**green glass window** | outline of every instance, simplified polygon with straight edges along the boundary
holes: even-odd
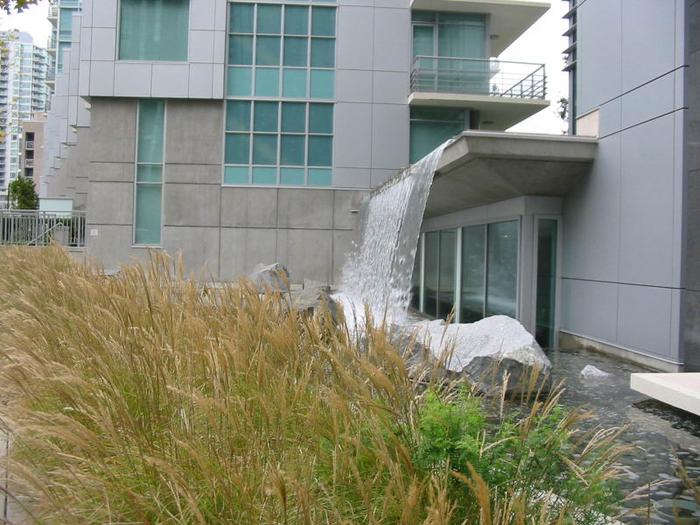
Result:
[[[233,35],[229,37],[229,64],[236,65],[251,65],[253,62],[253,36],[237,35]]]
[[[230,20],[229,25],[231,33],[246,33],[253,34],[254,8],[254,4],[232,3],[230,10]]]
[[[253,184],[271,185],[276,183],[277,176],[276,175],[276,168],[254,167],[253,170]]]
[[[139,105],[138,156],[138,163],[162,163],[163,159],[164,116],[165,104],[162,100],[142,100]]]
[[[283,61],[285,66],[307,67],[307,48],[308,38],[291,37],[286,37],[284,40],[284,57]],[[313,56],[313,49],[312,51],[312,58]]]
[[[281,159],[280,163],[283,165],[304,165],[305,143],[305,135],[281,135]]]
[[[189,0],[169,0],[165,1],[141,0],[120,0],[119,55],[119,60],[178,61],[188,61]]]
[[[412,108],[410,119],[410,162],[415,163],[447,140],[469,128],[468,123],[469,114],[466,110],[456,109],[426,108]]]
[[[309,133],[322,133],[333,134],[333,104],[309,104]]]
[[[328,70],[311,70],[310,85],[311,98],[328,99],[332,99],[334,96],[334,71]]]
[[[255,62],[259,65],[280,65],[280,38],[271,36],[258,36],[256,39],[256,57]]]
[[[228,68],[227,91],[228,96],[250,96],[252,93],[252,68],[230,67]]]
[[[264,96],[275,97],[279,95],[279,68],[256,68],[255,73],[255,94],[258,96]]]
[[[332,171],[328,169],[311,168],[309,171],[309,179],[308,184],[311,186],[332,186]]]
[[[224,183],[233,185],[240,184],[249,184],[249,167],[226,166],[224,173]]]
[[[305,181],[305,170],[302,168],[288,168],[284,167],[280,169],[281,177],[280,183],[284,185],[304,185]]]
[[[162,197],[165,102],[161,100],[150,99],[138,101],[138,127],[136,140],[137,158],[135,184],[134,219],[134,243],[140,245],[159,245],[161,240],[161,219]]]
[[[254,118],[254,131],[272,132],[276,132],[278,127],[278,102],[256,102],[254,107],[255,111]]]
[[[273,165],[277,164],[277,135],[255,134],[253,140],[253,164],[264,165]]]
[[[312,35],[317,36],[335,36],[335,8],[319,7],[312,7]]]
[[[332,68],[335,64],[335,42],[333,39],[321,38],[311,38],[311,67],[323,67]]]
[[[308,147],[308,166],[332,166],[332,137],[326,136],[309,136]]]
[[[307,70],[303,69],[285,69],[283,75],[283,96],[289,98],[305,98],[307,94]]]
[[[250,154],[250,136],[247,134],[226,134],[225,153],[225,164],[249,164]]]
[[[304,133],[306,129],[306,104],[302,103],[282,103],[282,132],[289,132]]]
[[[281,24],[281,5],[262,4],[258,4],[257,21],[257,33],[280,34]]]
[[[249,101],[227,101],[227,108],[226,131],[246,131],[250,130],[251,104]]]
[[[285,24],[284,33],[288,35],[308,35],[308,8],[304,6],[285,6]]]

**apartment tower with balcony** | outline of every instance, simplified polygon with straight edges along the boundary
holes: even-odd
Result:
[[[3,134],[0,146],[0,192],[4,192],[11,181],[21,175],[23,167],[22,134],[21,125],[22,121],[31,119],[33,114],[47,111],[48,94],[46,79],[48,67],[48,56],[46,50],[34,45],[32,38],[29,34],[16,31],[0,32],[0,126]]]

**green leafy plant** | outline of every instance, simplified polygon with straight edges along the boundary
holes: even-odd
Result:
[[[39,206],[39,198],[35,188],[34,182],[30,179],[20,176],[11,182],[8,187],[8,195],[11,206],[16,209],[25,210],[36,210]]]

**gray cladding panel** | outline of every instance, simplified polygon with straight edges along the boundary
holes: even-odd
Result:
[[[336,167],[365,168],[370,168],[372,164],[372,104],[367,104],[338,102],[335,107],[335,120],[336,118],[334,145],[334,163]],[[337,179],[334,184],[338,185]]]
[[[672,329],[671,323],[672,305],[672,289],[640,286],[619,285],[619,344],[625,347],[639,349],[652,354],[666,358],[677,359],[677,350],[672,352],[670,336]]]
[[[336,68],[341,69],[373,70],[374,28],[374,8],[341,5],[338,9],[338,20],[336,40],[337,49],[336,53],[337,59]]]
[[[411,13],[409,9],[397,9],[375,8],[374,13],[374,70],[408,72],[410,68],[411,56]]]
[[[612,283],[563,279],[562,284],[561,309],[561,330],[590,337],[607,342],[616,343],[617,337],[618,284]]]

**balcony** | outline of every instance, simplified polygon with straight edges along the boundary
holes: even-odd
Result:
[[[419,10],[483,14],[489,16],[489,34],[492,56],[498,56],[550,9],[552,3],[548,0],[411,0],[410,4],[411,10]]]
[[[59,7],[55,5],[53,5],[49,7],[48,17],[47,15],[47,17],[50,22],[55,26],[57,25],[59,13]]]
[[[468,108],[479,111],[482,129],[493,130],[504,130],[532,115],[549,105],[546,99],[546,77],[544,64],[510,62],[492,59],[479,59],[417,56],[414,61],[411,74],[409,104],[413,106],[452,107]]]

